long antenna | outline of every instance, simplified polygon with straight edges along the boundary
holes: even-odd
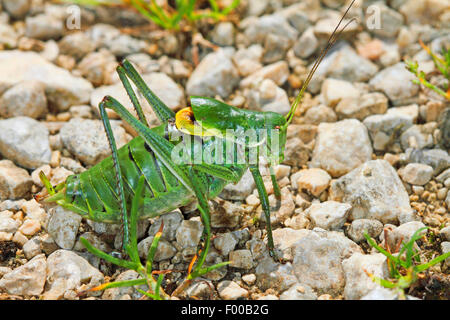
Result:
[[[319,57],[314,64],[305,81],[300,91],[291,107],[290,111],[286,117],[287,121],[286,126],[288,126],[292,120],[297,107],[299,104],[314,74],[318,68],[320,64],[330,49],[335,43],[342,33],[346,28],[349,24],[356,20],[356,18],[353,18],[349,21],[346,24],[339,32],[337,31],[350,9],[356,0],[353,0],[341,18],[338,24],[335,28],[333,32],[328,39],[326,47],[322,50]]]

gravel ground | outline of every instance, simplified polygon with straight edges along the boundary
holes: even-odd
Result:
[[[71,13],[67,6],[40,0],[2,0],[0,17],[0,299],[139,299],[142,295],[133,288],[117,288],[81,296],[76,293],[106,281],[132,279],[138,274],[114,266],[88,253],[79,241],[81,235],[106,252],[121,251],[121,226],[94,223],[62,208],[39,204],[32,197],[43,189],[37,173],[44,171],[54,184],[64,181],[68,175],[84,171],[111,154],[98,113],[98,103],[106,95],[112,95],[131,110],[131,105],[115,71],[118,61],[125,57],[135,65],[149,86],[173,111],[184,107],[190,95],[211,96],[238,107],[286,114],[308,72],[345,9],[346,0],[242,0],[238,9],[227,21],[198,23],[194,31],[167,32],[149,24],[133,11],[101,8],[81,9],[81,29],[68,30]],[[433,84],[444,80],[436,71],[432,61],[419,44],[419,38],[436,52],[450,45],[450,6],[448,0],[391,0],[387,1],[358,1],[349,13],[359,21],[349,26],[318,70],[289,130],[284,163],[276,167],[276,175],[282,191],[282,206],[271,214],[275,245],[287,263],[276,263],[268,256],[266,233],[259,199],[251,175],[247,172],[239,184],[227,186],[219,197],[211,201],[214,239],[207,263],[231,261],[229,266],[217,270],[194,282],[184,293],[184,298],[235,300],[309,299],[398,299],[397,294],[372,282],[363,270],[367,270],[380,277],[388,277],[386,257],[370,248],[362,235],[363,229],[384,246],[386,241],[383,230],[389,230],[389,241],[407,240],[419,228],[429,226],[427,236],[416,242],[425,261],[450,250],[450,158],[449,153],[450,109],[448,103],[429,90],[412,83],[414,76],[405,69],[404,59],[415,59]],[[203,231],[198,212],[183,208],[139,224],[139,250],[143,257],[163,219],[165,227],[156,258],[156,269],[170,270],[163,287],[170,294],[183,279]],[[449,299],[450,286],[449,259],[429,269],[408,293],[411,299]],[[111,113],[113,132],[120,147],[133,138],[132,129]],[[146,103],[143,109],[153,125],[158,122]],[[276,204],[269,177],[264,179],[272,202]],[[371,14],[380,12],[379,21]]]

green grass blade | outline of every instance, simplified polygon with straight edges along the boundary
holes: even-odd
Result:
[[[148,276],[152,277],[151,276],[152,271],[152,267],[157,248],[160,238],[161,238],[164,225],[163,221],[161,219],[161,225],[158,231],[155,235],[154,237],[151,245],[148,252],[146,266]]]
[[[367,233],[368,232],[364,232],[364,236],[369,244],[381,253],[383,254],[394,262],[396,263],[400,263],[400,259],[394,256],[378,245],[376,243]]]
[[[87,250],[98,257],[121,267],[137,271],[138,266],[137,264],[133,262],[120,259],[113,257],[102,251],[96,248],[86,239],[82,237],[80,237],[80,239],[81,243],[85,246]]]
[[[90,291],[101,291],[112,288],[123,287],[129,287],[139,285],[145,285],[147,280],[143,279],[132,279],[134,280],[129,280],[112,282],[106,283],[98,286],[89,290]]]
[[[137,288],[136,289],[137,291],[146,296],[152,299],[153,300],[160,300],[159,298],[154,295],[147,292],[141,289]]]
[[[450,252],[446,252],[448,253],[443,254],[428,262],[415,267],[415,271],[419,273],[444,260],[449,257],[450,257]]]

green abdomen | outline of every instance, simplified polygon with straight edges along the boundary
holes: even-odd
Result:
[[[152,151],[141,137],[137,137],[118,150],[118,155],[123,181],[125,197],[129,206],[141,175],[145,176],[144,200],[139,214],[141,219],[153,217],[163,214],[190,203],[195,199],[195,195],[183,186],[161,161],[157,159]],[[66,189],[64,203],[66,208],[76,212],[91,220],[112,223],[121,222],[120,203],[117,193],[115,172],[112,157],[108,157],[88,170],[80,174],[69,176],[66,182]],[[212,198],[218,195],[229,182],[204,174],[203,180],[207,185],[208,198]],[[238,167],[241,176],[246,168]]]

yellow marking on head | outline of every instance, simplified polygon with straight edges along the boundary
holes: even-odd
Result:
[[[216,134],[212,130],[208,130],[202,127],[196,120],[193,112],[191,107],[186,107],[177,112],[175,118],[175,122],[177,129],[185,133],[190,135],[205,136],[215,136]]]

